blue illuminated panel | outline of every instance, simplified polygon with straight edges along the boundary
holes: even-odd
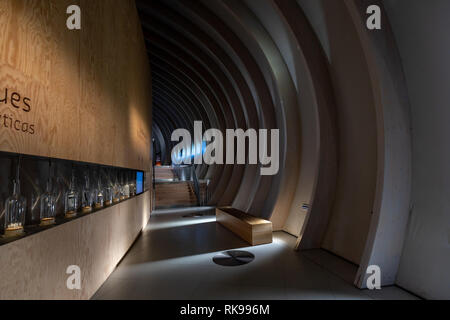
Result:
[[[139,194],[143,193],[143,187],[144,177],[144,173],[142,171],[138,171],[136,177],[136,193]]]

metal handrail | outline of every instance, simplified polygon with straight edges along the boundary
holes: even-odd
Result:
[[[171,168],[174,174],[174,179],[166,180],[157,180],[155,172],[155,166],[153,166],[153,187],[155,191],[156,182],[161,183],[175,183],[183,181],[192,183],[192,188],[195,194],[198,206],[206,206],[209,202],[209,192],[208,187],[211,180],[199,180],[196,172],[195,165],[174,165],[170,166],[164,166]]]
[[[193,165],[191,168],[191,176],[193,183],[194,187],[194,191],[196,195],[198,204],[200,206],[204,205],[203,204],[200,197],[200,191],[198,179],[196,173],[195,168]]]
[[[208,179],[206,180],[205,181],[205,188],[204,193],[205,191],[204,200],[204,205],[208,205],[210,199],[209,188],[210,180]]]
[[[207,185],[209,184],[209,180],[207,180],[206,185],[205,192],[202,197],[202,194],[200,188],[201,183],[197,175],[194,165],[172,165],[172,169],[175,174],[177,181],[188,181],[192,182],[194,192],[196,196],[198,205],[203,206],[207,204],[209,200],[208,194],[208,190]]]

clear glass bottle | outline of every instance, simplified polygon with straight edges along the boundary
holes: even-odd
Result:
[[[13,184],[13,194],[5,200],[5,229],[4,233],[6,237],[20,235],[24,233],[24,229],[26,209],[26,199],[21,195],[20,190],[20,158],[17,168],[15,181],[14,179]]]
[[[129,185],[130,187],[130,196],[135,196],[136,194],[136,186],[135,179],[133,179],[133,174],[131,174],[131,177]]]
[[[51,178],[49,178],[46,185],[46,189],[45,193],[41,196],[40,215],[40,225],[43,226],[50,225],[55,223],[56,209],[56,197],[53,192],[52,187]]]
[[[81,209],[82,213],[88,213],[92,211],[93,199],[92,192],[90,188],[89,180],[89,176],[86,174],[84,178],[84,186],[82,192]]]
[[[104,205],[107,206],[111,206],[113,202],[113,188],[111,184],[109,184],[105,187],[104,192]]]
[[[125,176],[125,181],[126,181],[124,186],[123,188],[124,198],[126,199],[130,198],[130,186],[128,173],[126,173]]]
[[[117,203],[120,202],[120,189],[121,189],[119,184],[118,181],[117,175],[116,174],[115,184],[114,182],[113,189],[113,203]]]
[[[101,180],[99,176],[98,181],[98,185],[96,190],[95,191],[95,198],[94,205],[95,209],[100,209],[104,207],[104,200],[105,202],[104,192],[101,185]]]
[[[126,199],[125,192],[125,185],[124,181],[123,174],[121,174],[121,182],[119,188],[120,198],[119,196],[120,201],[122,201]]]
[[[77,215],[78,207],[78,196],[79,196],[77,191],[75,177],[73,170],[70,184],[69,189],[66,193],[65,196],[65,217],[68,218],[72,218],[76,216]]]
[[[110,173],[109,173],[107,177],[107,182],[104,191],[104,202],[105,206],[111,206],[113,202],[113,198],[114,194],[113,190],[113,186],[111,182]]]

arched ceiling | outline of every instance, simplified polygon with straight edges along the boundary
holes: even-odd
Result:
[[[197,165],[197,173],[201,179],[210,179],[211,205],[230,206],[272,221],[275,230],[284,230],[299,236],[300,249],[318,248],[325,245],[337,254],[364,266],[375,261],[390,271],[391,279],[395,274],[396,264],[386,264],[377,244],[383,237],[391,239],[399,252],[402,242],[396,229],[391,227],[407,216],[408,196],[408,175],[393,169],[408,163],[408,153],[401,150],[408,147],[408,113],[395,111],[407,107],[405,101],[397,97],[405,93],[389,86],[404,82],[401,70],[389,71],[386,65],[394,65],[397,50],[389,27],[377,32],[369,32],[364,22],[368,0],[323,1],[287,0],[136,0],[152,70],[154,138],[165,162],[170,164],[170,153],[175,144],[170,137],[175,129],[184,128],[193,134],[195,121],[202,121],[204,130],[217,128],[225,135],[225,129],[279,129],[279,172],[273,176],[260,175],[261,165]],[[361,287],[364,277],[358,275],[357,282]],[[397,101],[398,109],[392,108],[392,103]],[[396,179],[385,176],[389,172]]]
[[[289,18],[285,14],[289,9],[280,1],[264,1],[264,16],[258,16],[257,7],[253,1],[137,1],[152,70],[154,104],[153,108],[154,120],[158,130],[159,145],[164,146],[165,164],[170,164],[170,151],[176,143],[171,141],[171,134],[175,129],[183,128],[193,133],[193,121],[202,121],[204,131],[210,128],[217,128],[225,134],[225,129],[280,129],[279,151],[280,170],[275,176],[261,176],[260,165],[198,165],[197,172],[202,179],[211,179],[211,204],[230,205],[260,217],[271,218],[280,230],[290,212],[298,186],[300,171],[302,136],[307,134],[313,145],[318,143],[318,133],[308,134],[302,126],[302,122],[318,123],[316,107],[302,118],[300,117],[298,77],[291,69],[293,65],[273,36],[266,28],[268,21],[277,22],[283,32],[290,35],[284,44],[293,48],[299,46],[289,27]],[[306,186],[308,197],[312,197],[315,181],[308,181]],[[315,173],[318,169],[317,161],[311,159],[309,169]],[[315,41],[314,33],[310,27],[306,30]],[[309,132],[318,131],[317,127],[309,125]],[[319,58],[326,60],[318,45]],[[293,1],[295,11],[301,12],[300,7]],[[306,162],[308,156],[302,156]]]

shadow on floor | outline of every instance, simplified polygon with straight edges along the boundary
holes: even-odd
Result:
[[[412,298],[397,288],[392,288],[378,292],[362,292],[319,265],[324,261],[328,261],[329,257],[321,252],[310,252],[306,255],[293,250],[296,238],[283,232],[274,232],[274,243],[252,247],[231,232],[216,223],[214,215],[207,215],[196,218],[183,218],[188,212],[209,211],[205,209],[156,211],[153,215],[149,224],[120,264],[94,296],[93,299],[146,299],[159,300],[163,299],[216,300],[234,300],[341,299],[381,299]],[[223,251],[243,248],[255,255],[255,260],[248,264],[237,267],[227,267],[216,265],[212,260],[216,253]]]
[[[128,254],[134,258],[128,261],[126,256],[123,261],[129,264],[135,264],[165,260],[197,255],[220,251],[249,247],[249,244],[237,237],[231,232],[213,221],[194,224],[177,226],[160,229],[144,231],[133,247],[133,250]]]

